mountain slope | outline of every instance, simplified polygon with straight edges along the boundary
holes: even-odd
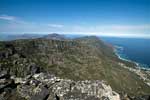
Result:
[[[122,61],[117,58],[113,51],[113,47],[111,45],[107,44],[100,40],[96,37],[92,36],[93,37],[87,37],[79,38],[72,40],[68,40],[46,39],[43,38],[35,39],[18,40],[6,42],[0,42],[0,67],[2,72],[2,70],[6,70],[12,75],[20,76],[22,77],[39,72],[43,71],[44,72],[49,72],[58,76],[62,78],[66,78],[76,80],[87,80],[85,79],[94,80],[103,80],[110,84],[112,88],[116,91],[120,93],[125,92],[131,95],[150,95],[150,87],[145,84],[137,75],[122,67],[118,64],[120,62],[130,66],[135,64],[127,62]]]

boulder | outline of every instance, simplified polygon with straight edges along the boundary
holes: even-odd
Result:
[[[46,87],[42,86],[39,86],[34,89],[35,95],[34,94],[31,98],[31,100],[46,100],[47,99],[49,95],[49,91]]]
[[[4,70],[0,72],[0,79],[9,79],[10,77],[10,76],[7,71],[4,71]]]

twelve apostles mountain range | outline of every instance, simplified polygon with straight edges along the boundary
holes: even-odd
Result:
[[[65,38],[64,36],[57,34],[51,34],[43,37],[34,38],[20,39],[8,41],[0,41],[0,55],[1,89],[0,87],[1,97],[5,100],[11,100],[10,98],[21,100],[35,100],[36,95],[42,98],[39,100],[48,100],[48,98],[59,100],[59,99],[70,100],[69,96],[73,95],[74,100],[78,99],[81,100],[103,100],[107,98],[108,100],[125,99],[134,99],[143,98],[148,99],[150,94],[150,86],[147,84],[150,80],[143,81],[145,80],[139,74],[128,69],[136,69],[135,64],[131,62],[124,61],[120,59],[115,55],[113,46],[100,40],[97,36],[88,36],[71,39]],[[53,75],[59,77],[59,81],[52,78],[42,78],[48,75]],[[149,73],[144,71],[139,71],[149,79]],[[24,87],[29,88],[26,95],[21,95],[25,93],[22,91]],[[47,80],[56,80],[50,84],[42,82],[47,79]],[[39,76],[40,80],[34,77],[37,75],[42,75],[39,73],[45,73],[44,76]],[[42,91],[42,90],[45,92],[38,92],[38,89]],[[42,94],[44,95],[40,96],[37,94]],[[56,85],[61,83],[61,86]],[[103,90],[99,93],[98,90]],[[87,86],[90,88],[86,90]],[[64,92],[60,93],[59,90]],[[73,93],[72,91],[73,86]],[[67,90],[65,88],[66,86]]]

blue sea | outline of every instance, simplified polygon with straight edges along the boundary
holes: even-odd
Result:
[[[121,58],[129,60],[136,62],[141,66],[139,67],[150,68],[150,39],[143,39],[127,38],[122,38],[106,37],[99,37],[103,40],[115,46],[116,50],[116,52]]]

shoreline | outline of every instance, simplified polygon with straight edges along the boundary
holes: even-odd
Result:
[[[139,63],[135,61],[132,61],[133,60],[127,59],[120,56],[119,53],[117,52],[117,49],[118,47],[120,48],[119,46],[114,46],[114,52],[116,56],[121,60],[129,62],[134,63],[136,66],[135,67],[139,69],[146,70],[146,71],[150,71],[150,68],[147,67],[149,65],[145,65],[146,66],[146,68],[144,66],[142,66],[143,64]],[[122,48],[122,47],[121,48]]]

